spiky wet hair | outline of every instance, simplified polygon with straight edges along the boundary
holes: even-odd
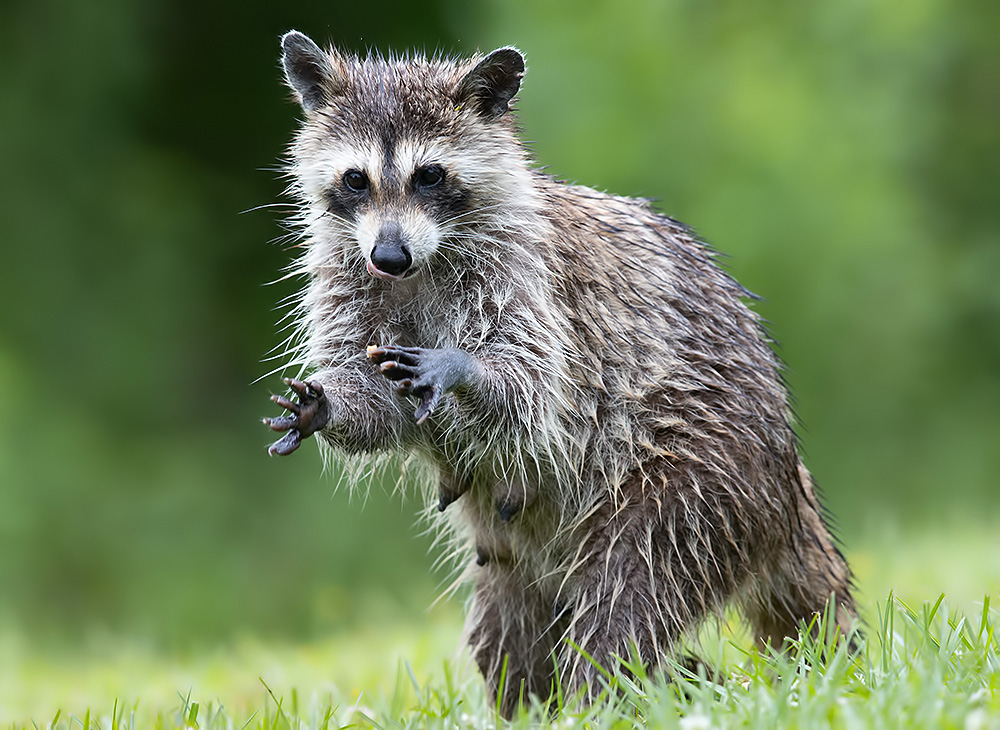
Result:
[[[352,234],[367,259],[386,220],[394,225],[409,216],[414,259],[423,264],[437,252],[441,224],[471,220],[471,214],[508,206],[531,205],[527,155],[518,139],[510,109],[525,69],[522,53],[510,47],[461,60],[419,55],[387,57],[372,53],[363,57],[320,48],[303,34],[291,30],[282,39],[282,62],[288,83],[307,116],[292,149],[293,194],[314,210],[357,225]],[[362,220],[364,210],[377,210],[377,218]],[[490,223],[490,216],[476,216],[480,222]]]
[[[399,124],[408,125],[415,119],[443,116],[440,106],[450,100],[455,108],[471,104],[477,112],[488,117],[499,117],[509,109],[509,103],[517,92],[525,69],[523,55],[513,47],[500,48],[487,55],[456,61],[437,57],[433,59],[418,55],[403,57],[370,54],[364,59],[334,50],[324,51],[304,34],[293,30],[282,36],[282,63],[288,81],[306,112],[314,112],[328,105],[339,106],[361,113],[370,112],[379,123],[391,126]],[[408,93],[388,99],[371,95],[371,89],[380,89],[391,95],[396,89]],[[400,72],[415,65],[424,66],[430,72],[418,75]],[[348,103],[341,105],[336,102],[342,98]]]
[[[310,282],[294,314],[299,329],[290,351],[304,368],[364,359],[364,347],[400,336],[391,327],[405,317],[412,329],[433,333],[428,344],[458,343],[473,349],[496,333],[492,314],[528,308],[528,302],[544,302],[547,277],[539,245],[545,224],[538,214],[542,204],[528,154],[518,139],[511,107],[525,69],[522,53],[510,46],[462,60],[423,56],[356,55],[322,49],[301,33],[292,30],[282,38],[282,63],[287,81],[306,116],[292,146],[289,169],[292,195],[301,205],[293,224],[303,233],[304,250],[295,270]],[[388,285],[366,272],[365,264],[380,233],[398,224],[411,245],[415,269],[425,274],[418,289]],[[509,407],[523,411],[506,418],[507,423],[537,422],[555,417],[550,404],[556,389],[526,383],[524,397]],[[540,346],[531,367],[557,381],[563,377],[555,342],[551,348]],[[559,328],[533,314],[530,327],[519,337],[527,342],[545,342]],[[420,174],[438,167],[443,179],[430,190],[420,190]],[[368,179],[363,189],[352,190],[346,174],[361,173]],[[455,457],[475,462],[478,452]],[[538,427],[534,433],[552,434],[552,427]]]
[[[531,167],[509,111],[525,68],[521,54],[510,47],[468,60],[358,56],[325,51],[294,31],[282,39],[285,75],[307,117],[292,147],[291,174],[305,241],[298,266],[308,283],[297,312],[302,341],[299,360],[326,395],[331,414],[319,437],[340,451],[358,476],[391,452],[426,462],[440,479],[441,505],[455,501],[456,550],[478,582],[468,624],[473,655],[494,690],[513,679],[502,708],[509,714],[519,684],[543,698],[555,679],[574,691],[597,678],[588,657],[607,662],[633,647],[648,661],[667,655],[706,618],[733,604],[742,610],[762,642],[795,635],[797,622],[823,609],[832,594],[838,601],[836,620],[845,633],[855,615],[849,571],[826,526],[810,475],[800,461],[781,369],[759,320],[743,300],[749,293],[727,274],[690,230],[641,202],[559,182]],[[475,376],[454,389],[425,424],[415,417],[411,404],[374,369],[365,352],[386,345],[422,351],[460,350],[481,364]],[[380,236],[412,249],[412,260],[395,273],[370,268]]]

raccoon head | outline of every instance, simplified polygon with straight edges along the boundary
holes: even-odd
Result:
[[[527,162],[508,111],[524,72],[524,57],[514,48],[502,48],[480,58],[462,62],[413,58],[355,57],[321,49],[302,33],[291,31],[282,37],[282,59],[286,80],[305,112],[305,123],[293,148],[295,183],[322,235],[312,237],[346,249],[345,263],[384,281],[397,281],[421,274],[443,256],[462,254],[472,227],[499,223],[497,211],[526,189]]]

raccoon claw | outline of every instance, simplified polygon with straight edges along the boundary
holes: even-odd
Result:
[[[411,381],[417,377],[417,371],[420,361],[420,352],[418,348],[379,347],[369,346],[367,350],[367,355],[371,361],[379,367],[379,372],[388,379],[395,381]]]
[[[298,400],[294,401],[279,395],[273,395],[270,400],[287,410],[290,414],[272,418],[262,418],[263,423],[276,432],[286,432],[283,437],[269,446],[268,451],[270,455],[286,455],[295,451],[304,439],[326,426],[329,420],[330,409],[321,384],[315,381],[301,381],[287,378],[283,381],[297,394]]]
[[[278,395],[272,395],[271,400],[282,408],[283,408],[295,414],[298,414],[300,409],[298,403]]]
[[[301,381],[290,378],[283,378],[284,382],[302,398],[311,399],[317,399],[324,397],[324,387],[317,381]]]
[[[263,418],[262,422],[276,432],[286,432],[294,429],[297,423],[297,420],[295,416],[286,415],[273,418]]]
[[[501,501],[496,505],[498,514],[502,522],[510,522],[521,510],[523,505],[519,504],[513,500],[508,501]]]
[[[421,403],[415,411],[414,416],[418,425],[423,424],[431,414],[440,402],[442,395],[441,390],[435,387],[430,387],[419,394],[421,397]],[[418,394],[411,389],[411,393]]]
[[[271,444],[268,448],[269,455],[287,455],[295,451],[301,443],[301,436],[299,432],[293,429],[288,431],[281,439]]]

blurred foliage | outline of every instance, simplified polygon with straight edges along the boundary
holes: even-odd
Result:
[[[1000,58],[995,40],[1000,4],[962,0],[846,0],[836,3],[701,0],[514,3],[310,3],[287,9],[257,0],[242,3],[10,0],[0,6],[0,207],[0,270],[4,273],[0,329],[0,618],[27,629],[75,637],[94,625],[142,633],[166,643],[249,631],[295,636],[427,605],[441,575],[430,572],[429,540],[413,522],[419,505],[374,490],[364,509],[323,477],[315,447],[284,461],[266,458],[268,394],[281,386],[264,357],[281,343],[276,306],[297,284],[275,280],[291,253],[268,243],[282,235],[283,197],[278,165],[298,114],[278,76],[277,37],[292,27],[347,48],[422,49],[461,53],[512,43],[525,50],[530,64],[520,103],[522,125],[539,161],[560,176],[623,194],[650,196],[725,253],[732,272],[765,299],[757,307],[773,324],[797,399],[806,454],[849,540],[890,523],[907,527],[931,522],[944,512],[979,524],[997,518],[1000,465],[1000,227],[998,221]]]

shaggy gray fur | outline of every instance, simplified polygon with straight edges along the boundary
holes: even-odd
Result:
[[[300,203],[301,256],[296,269],[308,282],[295,313],[299,327],[289,352],[309,382],[291,381],[297,399],[275,399],[292,412],[267,423],[284,434],[271,453],[290,453],[313,431],[361,478],[390,455],[402,455],[431,477],[443,530],[475,588],[467,625],[471,649],[489,685],[497,692],[505,657],[508,675],[501,706],[509,715],[523,692],[547,697],[557,677],[567,691],[594,691],[597,671],[572,644],[606,666],[634,650],[649,664],[670,653],[707,618],[738,607],[759,641],[779,643],[833,600],[837,625],[847,634],[855,618],[850,572],[828,529],[809,474],[800,460],[780,368],[758,317],[743,302],[750,295],[717,265],[712,254],[687,228],[639,201],[560,183],[532,167],[508,107],[525,71],[521,54],[510,47],[471,60],[359,57],[323,50],[294,30],[283,38],[285,75],[306,116],[290,152],[291,191]]]

